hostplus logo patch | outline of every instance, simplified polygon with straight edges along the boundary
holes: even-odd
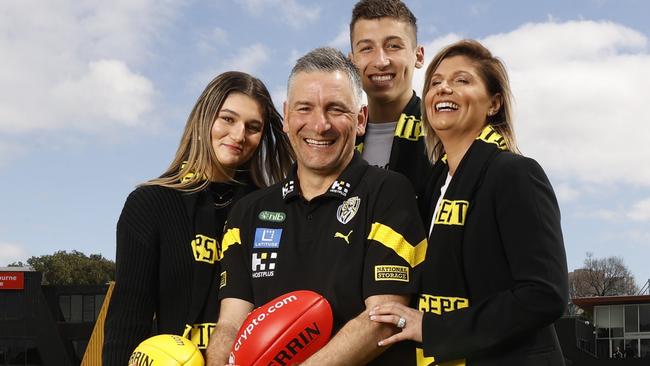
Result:
[[[329,190],[329,192],[336,193],[344,197],[346,197],[349,191],[350,187],[350,183],[341,180],[337,180],[335,181],[334,181]]]
[[[293,192],[295,188],[295,184],[293,180],[286,182],[282,188],[282,193],[283,199],[286,198],[287,195]]]
[[[252,277],[255,278],[270,277],[274,276],[274,272],[276,263],[277,256],[277,252],[256,252],[252,254],[251,270],[252,268]]]

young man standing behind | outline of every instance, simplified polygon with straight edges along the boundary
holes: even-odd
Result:
[[[410,180],[415,190],[419,194],[431,169],[425,150],[421,120],[421,100],[412,89],[413,68],[421,68],[424,61],[424,48],[417,44],[417,31],[416,18],[404,3],[399,0],[361,0],[354,7],[350,24],[351,51],[349,56],[360,71],[364,90],[367,94],[369,118],[365,136],[357,137],[356,148],[362,152],[362,157],[372,165],[382,167],[402,173]]]

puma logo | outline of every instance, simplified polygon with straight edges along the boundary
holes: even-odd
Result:
[[[350,230],[350,231],[347,235],[341,234],[343,233],[337,232],[335,233],[334,238],[341,238],[345,240],[347,244],[350,244],[349,239],[349,237],[353,231],[354,230]]]

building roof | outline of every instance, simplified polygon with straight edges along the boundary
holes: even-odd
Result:
[[[0,272],[31,272],[36,271],[30,266],[25,266],[21,267],[0,267]]]
[[[640,295],[638,296],[628,295],[626,296],[603,296],[591,297],[575,298],[571,300],[575,305],[585,310],[591,310],[594,306],[611,305],[638,304],[650,304],[650,295]]]

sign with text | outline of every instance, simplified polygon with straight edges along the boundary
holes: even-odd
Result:
[[[0,290],[5,290],[24,289],[24,272],[0,272]]]

